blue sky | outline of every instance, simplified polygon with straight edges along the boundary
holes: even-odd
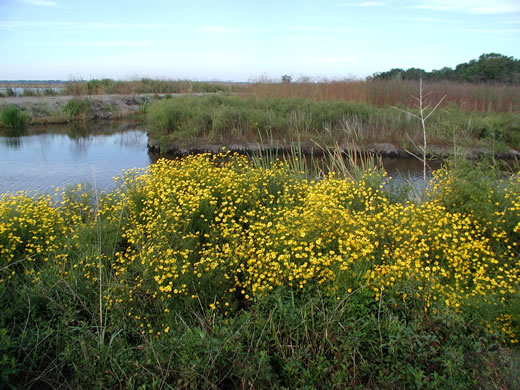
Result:
[[[496,52],[520,59],[520,0],[414,0],[349,1],[263,0],[221,1],[207,0],[115,0],[0,0],[0,79],[85,79],[105,77],[128,79],[139,77],[154,77],[175,79],[248,81],[264,77],[278,80],[282,74],[290,74],[296,79],[302,75],[318,78],[362,77],[395,67],[407,68],[414,66],[429,70],[450,66],[476,58],[483,53]]]

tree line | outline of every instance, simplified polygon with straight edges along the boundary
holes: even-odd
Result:
[[[406,70],[399,68],[394,68],[388,71],[373,74],[369,79],[400,80],[417,80],[421,79],[431,81],[439,81],[443,80],[473,82],[477,83],[486,82],[512,84],[520,84],[520,60],[500,54],[493,53],[483,54],[477,60],[473,59],[466,63],[458,64],[454,69],[447,67],[429,72],[422,69],[413,67]]]

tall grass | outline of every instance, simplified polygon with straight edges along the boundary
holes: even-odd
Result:
[[[91,112],[91,102],[87,99],[79,99],[75,98],[70,100],[64,105],[62,110],[66,114],[69,119],[76,119],[87,120]]]
[[[250,84],[250,92],[260,98],[282,98],[299,97],[317,101],[332,100],[351,101],[370,104],[379,107],[391,105],[404,105],[412,108],[415,102],[409,97],[417,91],[417,82],[411,81],[385,80],[361,81],[343,80],[345,81],[327,81],[312,83],[308,82],[296,83],[270,83],[260,82]],[[491,112],[520,112],[520,86],[515,86],[463,83],[443,81],[444,82],[425,82],[425,88],[431,93],[429,97],[434,101],[439,101],[445,94],[447,97],[442,107],[455,106],[464,111]]]
[[[13,105],[8,105],[3,107],[0,113],[0,120],[4,126],[11,130],[16,131],[22,131],[26,128],[28,120],[27,115],[20,110],[17,106]]]
[[[111,94],[124,94],[147,93],[159,94],[172,93],[203,93],[214,92],[236,92],[244,89],[238,84],[219,82],[202,82],[186,80],[168,80],[160,79],[142,78],[136,80],[126,81],[122,81],[110,79],[96,79],[85,81],[72,81],[66,84],[65,89],[66,94],[77,96],[86,95]]]
[[[324,147],[340,146],[349,150],[354,142],[362,146],[372,143],[391,143],[412,151],[414,147],[422,142],[422,130],[413,115],[420,115],[417,109],[409,109],[410,114],[387,107],[378,107],[368,104],[349,101],[318,101],[300,98],[288,98],[284,99],[226,96],[205,96],[201,97],[182,97],[154,102],[147,110],[147,121],[153,138],[188,143],[212,142],[259,141],[259,134],[287,145],[298,140],[313,148],[313,141]],[[461,146],[480,146],[504,150],[509,147],[520,148],[520,113],[491,113],[467,112],[453,106],[443,108],[429,119],[429,136],[431,143],[444,147],[452,144],[455,133]]]
[[[19,193],[0,196],[0,383],[2,387],[145,388],[518,388],[520,320],[519,270],[520,182],[518,175],[502,175],[491,166],[458,161],[437,174],[424,198],[417,203],[397,199],[387,192],[389,178],[367,170],[354,180],[334,173],[315,181],[299,176],[300,165],[277,164],[257,168],[240,156],[226,154],[218,156],[202,155],[169,161],[161,160],[144,171],[131,170],[118,180],[121,186],[109,193],[99,193],[92,188],[70,187],[51,197]]]

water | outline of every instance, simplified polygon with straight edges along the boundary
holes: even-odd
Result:
[[[118,176],[125,170],[132,168],[143,168],[156,161],[158,156],[150,154],[147,149],[147,135],[138,122],[102,122],[100,123],[80,123],[46,126],[30,129],[26,135],[19,137],[0,136],[0,193],[35,190],[41,193],[53,193],[55,187],[63,187],[69,184],[89,183],[97,189],[108,191],[115,186],[113,177]],[[396,181],[406,180],[420,187],[423,183],[422,176],[422,163],[413,157],[402,159],[382,159],[383,166]],[[439,161],[430,163],[433,169],[437,169],[440,165]]]
[[[58,94],[62,93],[66,89],[63,87],[56,87],[52,86],[44,87],[0,87],[0,94],[7,95],[9,90],[16,96],[22,96],[26,90],[28,94],[44,95],[46,91],[53,91],[53,93]]]
[[[37,190],[42,193],[52,193],[55,186],[62,187],[68,184],[90,183],[98,189],[109,190],[114,187],[113,177],[120,175],[124,169],[147,167],[153,160],[147,149],[147,136],[145,131],[140,128],[138,124],[124,122],[114,125],[105,123],[94,125],[50,126],[32,130],[26,135],[19,137],[0,137],[0,193]]]

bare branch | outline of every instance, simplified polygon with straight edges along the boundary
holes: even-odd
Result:
[[[431,116],[439,106],[442,102],[447,96],[448,95],[444,95],[442,98],[433,109],[427,116],[425,119],[425,120],[429,118],[429,116]]]
[[[420,120],[422,119],[418,116],[410,112],[399,108],[394,106],[390,106],[393,108],[397,110],[412,116]]]

